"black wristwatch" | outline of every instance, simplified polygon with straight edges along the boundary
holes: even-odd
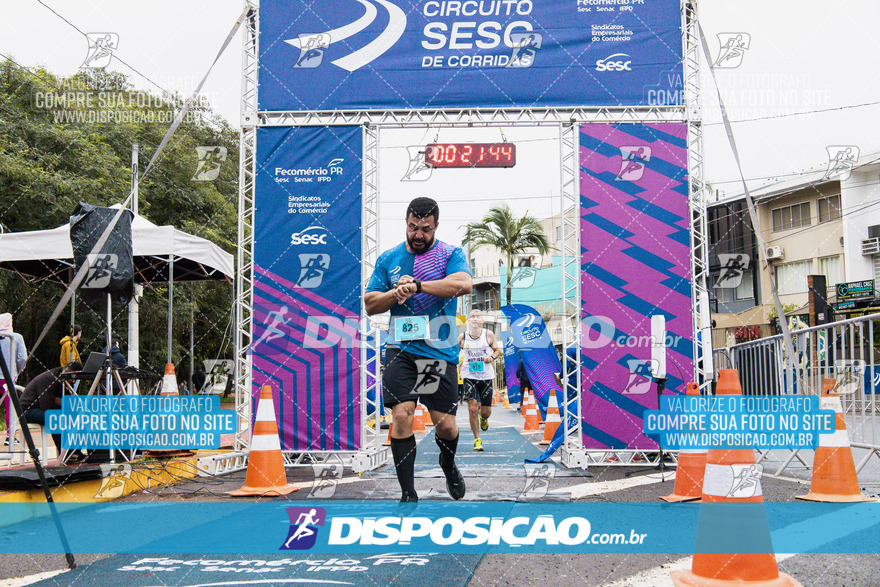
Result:
[[[415,283],[417,288],[416,293],[421,293],[422,291],[422,284],[421,280],[417,279],[414,279],[414,283]]]

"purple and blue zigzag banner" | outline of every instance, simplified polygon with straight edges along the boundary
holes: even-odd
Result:
[[[521,400],[521,392],[520,383],[516,373],[519,363],[518,351],[513,342],[513,337],[511,331],[502,331],[501,336],[505,367],[505,377],[507,384],[508,402],[515,403]]]
[[[650,336],[650,315],[663,314],[667,322],[667,393],[684,393],[685,383],[693,377],[693,331],[691,289],[686,127],[685,123],[625,124],[589,123],[580,126],[581,260],[582,316],[582,409],[585,448],[656,449],[657,443],[643,434],[643,410],[659,408],[656,392],[648,366],[651,355]]]

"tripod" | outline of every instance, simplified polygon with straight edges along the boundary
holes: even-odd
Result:
[[[658,434],[659,462],[655,467],[651,467],[647,469],[641,469],[627,472],[624,476],[628,477],[633,474],[644,472],[646,470],[659,470],[661,475],[661,482],[665,481],[665,473],[666,469],[665,462],[665,458],[662,439],[662,433]],[[658,403],[658,409],[661,409],[661,399],[667,379],[667,377],[655,377],[654,380],[656,384]]]

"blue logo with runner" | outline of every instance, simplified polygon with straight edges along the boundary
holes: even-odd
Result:
[[[288,507],[286,510],[290,520],[290,526],[287,538],[279,550],[307,550],[312,548],[317,540],[319,527],[323,527],[326,519],[326,510],[321,507]]]

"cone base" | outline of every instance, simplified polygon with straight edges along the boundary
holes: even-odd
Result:
[[[290,484],[287,484],[282,486],[268,487],[263,488],[243,486],[239,490],[228,492],[228,495],[237,497],[250,496],[283,496],[300,490],[301,489]]]
[[[674,493],[666,496],[659,496],[659,500],[660,499],[667,502],[674,503],[696,501],[701,499],[702,495],[690,496],[679,495]]]
[[[679,571],[672,571],[671,576],[673,581],[677,587],[743,587],[747,586],[762,587],[802,587],[802,584],[789,575],[784,573],[779,573],[779,577],[770,581],[726,580],[698,576],[689,570],[683,570]]]
[[[842,495],[824,494],[812,492],[802,496],[795,496],[796,499],[817,502],[842,503],[871,502],[877,501],[873,498],[867,498],[860,494],[852,495]]]

